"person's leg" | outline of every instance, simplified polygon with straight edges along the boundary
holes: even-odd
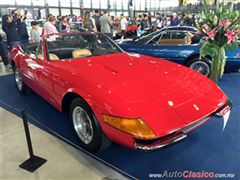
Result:
[[[9,61],[7,56],[1,56],[4,64],[5,66],[9,64]]]
[[[125,31],[123,30],[122,29],[121,36],[121,40],[123,40],[125,35]]]
[[[9,64],[7,51],[3,43],[1,41],[0,43],[0,55],[2,59],[5,66]]]

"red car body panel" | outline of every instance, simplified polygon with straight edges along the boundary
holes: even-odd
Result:
[[[135,54],[122,53],[83,58],[72,60],[48,61],[45,55],[45,61],[36,60],[29,55],[22,52],[19,47],[11,48],[10,57],[23,75],[24,82],[42,97],[60,111],[62,111],[62,103],[64,96],[68,93],[74,93],[80,96],[89,104],[97,118],[106,136],[113,141],[134,149],[135,137],[107,125],[103,121],[102,114],[128,118],[135,118],[142,117],[155,134],[157,138],[165,136],[190,125],[200,120],[209,116],[225,105],[228,100],[227,96],[220,90],[216,84],[204,76],[188,68],[162,59]],[[46,53],[45,44],[43,41],[44,54]]]
[[[138,24],[129,25],[129,23],[126,28],[126,33],[132,32],[136,32],[138,28]],[[115,28],[118,29],[119,32],[121,32],[121,22],[118,21],[113,24],[115,24]]]

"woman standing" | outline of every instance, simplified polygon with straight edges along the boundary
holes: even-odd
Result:
[[[83,27],[85,31],[92,32],[96,32],[96,29],[94,25],[94,22],[93,22],[89,11],[86,11],[84,16],[83,23]]]
[[[43,34],[44,35],[56,33],[58,33],[58,32],[55,26],[56,22],[56,20],[55,16],[50,16],[48,19],[48,21],[44,23]]]
[[[62,16],[61,21],[59,24],[58,29],[59,27],[59,32],[70,32],[70,25],[68,24],[67,17],[66,16]]]

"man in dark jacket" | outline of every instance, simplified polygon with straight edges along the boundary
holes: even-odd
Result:
[[[0,55],[5,66],[10,68],[9,61],[8,62],[8,57],[6,48],[3,43],[3,41],[0,33]]]
[[[18,27],[19,34],[21,39],[21,43],[28,43],[29,41],[29,37],[27,29],[27,26],[25,22],[26,17],[24,16],[20,16],[18,15],[17,23]]]
[[[21,43],[28,43],[29,41],[29,37],[27,29],[27,26],[25,22],[27,13],[28,13],[28,11],[24,9],[24,10],[21,11],[21,14],[19,11],[13,10],[12,12],[12,16],[16,16],[17,17],[17,21],[18,31],[21,39]]]
[[[170,26],[179,26],[180,24],[180,20],[176,13],[173,13],[172,17],[171,18],[171,22]]]
[[[91,17],[95,20],[95,24],[98,32],[101,32],[101,27],[99,17],[100,19],[100,15],[98,10],[95,10],[95,13],[93,17]]]
[[[2,28],[3,30],[6,34],[7,38],[7,42],[9,46],[12,46],[17,45],[21,43],[21,40],[20,35],[18,29],[17,18],[14,14],[14,16],[10,15],[6,15],[2,17]]]

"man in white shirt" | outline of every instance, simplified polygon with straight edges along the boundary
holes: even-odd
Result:
[[[121,22],[121,41],[119,42],[122,42],[126,33],[126,30],[128,22],[124,16],[125,15],[121,14],[121,19],[122,17]]]

